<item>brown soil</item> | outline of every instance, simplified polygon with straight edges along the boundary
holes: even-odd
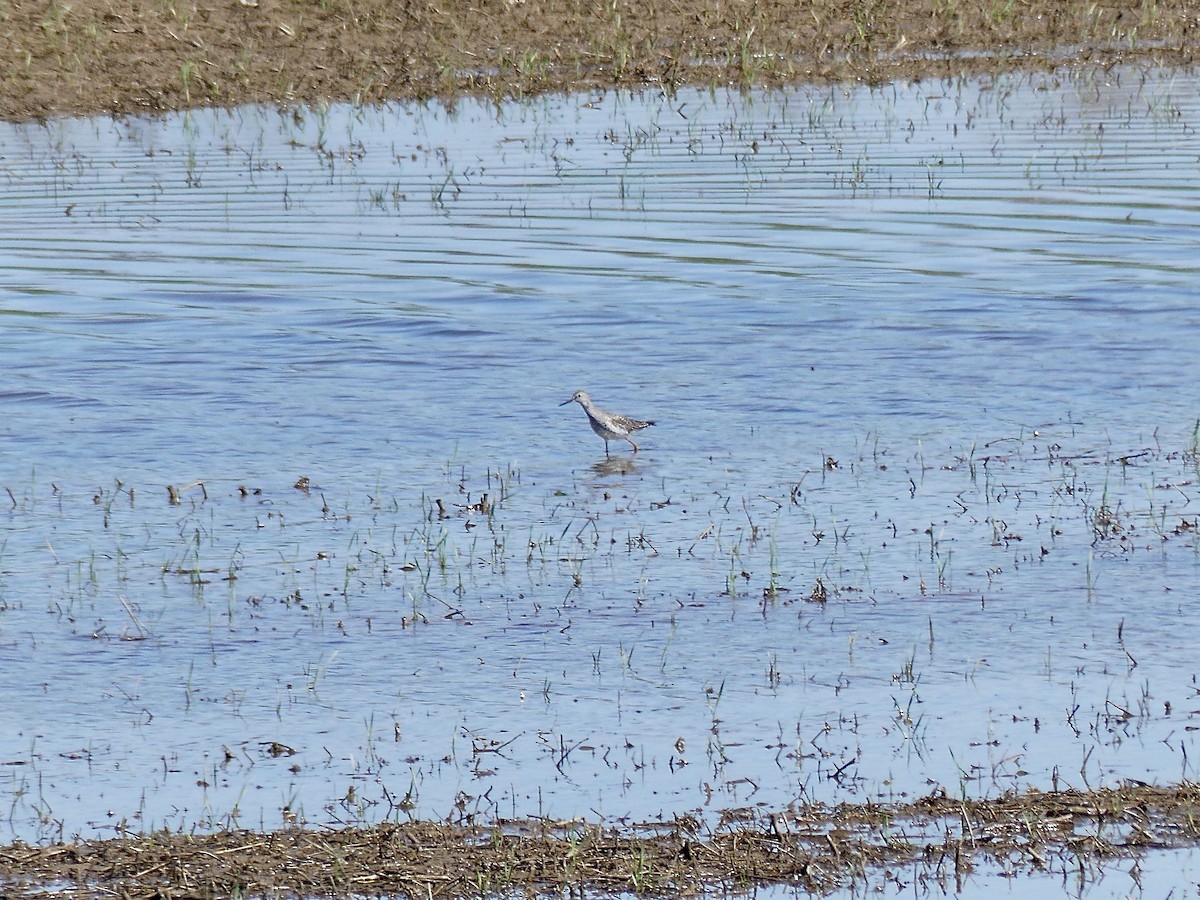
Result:
[[[1074,879],[1107,860],[1134,858],[1146,850],[1196,845],[1200,836],[1200,787],[1191,784],[1167,787],[1136,785],[1101,791],[1033,792],[980,801],[957,800],[942,793],[913,803],[799,807],[769,817],[731,812],[718,828],[707,830],[691,819],[612,830],[578,823],[511,822],[477,826],[417,822],[328,831],[291,829],[273,833],[229,832],[200,836],[160,833],[147,836],[41,847],[18,845],[0,849],[0,893],[9,898],[42,896],[49,885],[58,897],[197,898],[268,895],[323,897],[385,895],[430,898],[625,892],[674,897],[749,889],[758,884],[785,884],[818,894],[867,876],[877,880],[903,876],[915,895],[946,895],[982,862],[1010,877],[1034,870],[1067,873]]]
[[[370,102],[478,93],[499,97],[572,88],[590,90],[617,85],[766,84],[825,79],[862,79],[876,82],[911,76],[933,77],[1007,68],[1146,59],[1184,65],[1195,58],[1193,38],[1200,27],[1198,0],[693,0],[212,0],[10,0],[0,6],[0,117],[18,120],[65,114],[142,113],[211,105],[309,102],[322,99]]]

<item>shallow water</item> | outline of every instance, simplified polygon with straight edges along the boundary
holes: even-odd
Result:
[[[1195,778],[1197,697],[1192,604],[1200,579],[1195,350],[1200,338],[1195,78],[1127,69],[1100,74],[760,94],[600,95],[491,106],[208,112],[161,120],[61,121],[0,131],[0,326],[4,351],[0,584],[2,838],[34,840],[132,830],[534,815],[619,821],[787,804],[910,797],[939,787],[969,793]],[[580,387],[602,406],[657,420],[636,457],[614,443],[610,460],[577,407],[556,405]]]
[[[958,878],[951,873],[934,874],[919,867],[908,870],[895,870],[871,877],[829,897],[846,898],[872,897],[876,898],[968,896],[976,900],[1022,897],[1085,898],[1089,900],[1129,900],[1133,898],[1169,897],[1187,900],[1200,894],[1200,874],[1195,851],[1152,852],[1136,859],[1126,858],[1097,862],[1081,862],[1078,857],[1051,858],[1041,870],[1024,870],[1008,861],[987,863]],[[773,888],[753,893],[756,900],[780,897],[810,895]]]

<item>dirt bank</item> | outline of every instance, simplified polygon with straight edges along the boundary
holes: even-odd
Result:
[[[696,84],[769,84],[818,79],[885,80],[1081,62],[1106,64],[1132,58],[1187,65],[1195,58],[1193,39],[1200,27],[1198,0],[1119,0],[1063,3],[1059,0],[592,0],[155,0],[148,2],[15,0],[0,4],[0,117],[18,120],[68,114],[159,112],[197,106],[348,100],[371,102],[476,93],[510,96],[572,88]]]

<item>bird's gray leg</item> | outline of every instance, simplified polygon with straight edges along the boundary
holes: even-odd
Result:
[[[633,441],[630,437],[626,436],[626,440],[632,445],[634,454],[635,452],[636,454],[639,450],[637,443]]]

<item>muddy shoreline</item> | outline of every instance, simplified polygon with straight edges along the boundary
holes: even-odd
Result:
[[[982,865],[1000,866],[1008,877],[1029,870],[1076,873],[1108,861],[1135,859],[1142,852],[1195,845],[1200,834],[1200,789],[1192,784],[1162,787],[1131,783],[1120,788],[1088,791],[1029,792],[982,800],[957,799],[941,791],[911,803],[795,806],[775,814],[730,810],[714,828],[685,816],[670,822],[603,827],[582,822],[508,821],[483,824],[416,822],[332,830],[292,828],[277,832],[225,831],[207,835],[168,833],[37,847],[19,844],[0,849],[0,887],[8,898],[43,896],[48,884],[59,897],[385,896],[448,898],[501,895],[638,893],[649,897],[748,892],[758,885],[787,885],[818,895],[866,878],[889,878],[892,868],[940,893],[960,890],[964,879]]]
[[[901,4],[818,0],[799,5],[785,0],[616,0],[588,5],[565,0],[486,0],[470,4],[452,0],[230,0],[226,2],[118,3],[108,0],[85,4],[19,0],[0,9],[0,45],[5,63],[0,80],[0,116],[11,121],[98,114],[131,115],[250,103],[288,104],[339,101],[370,103],[477,95],[500,99],[555,91],[678,86],[749,86],[835,80],[880,83],[899,78],[942,78],[982,72],[1138,62],[1149,65],[1192,65],[1200,17],[1195,0],[1166,0],[1150,5],[1122,0],[1105,4],[1061,4],[1044,0],[910,0]]]

